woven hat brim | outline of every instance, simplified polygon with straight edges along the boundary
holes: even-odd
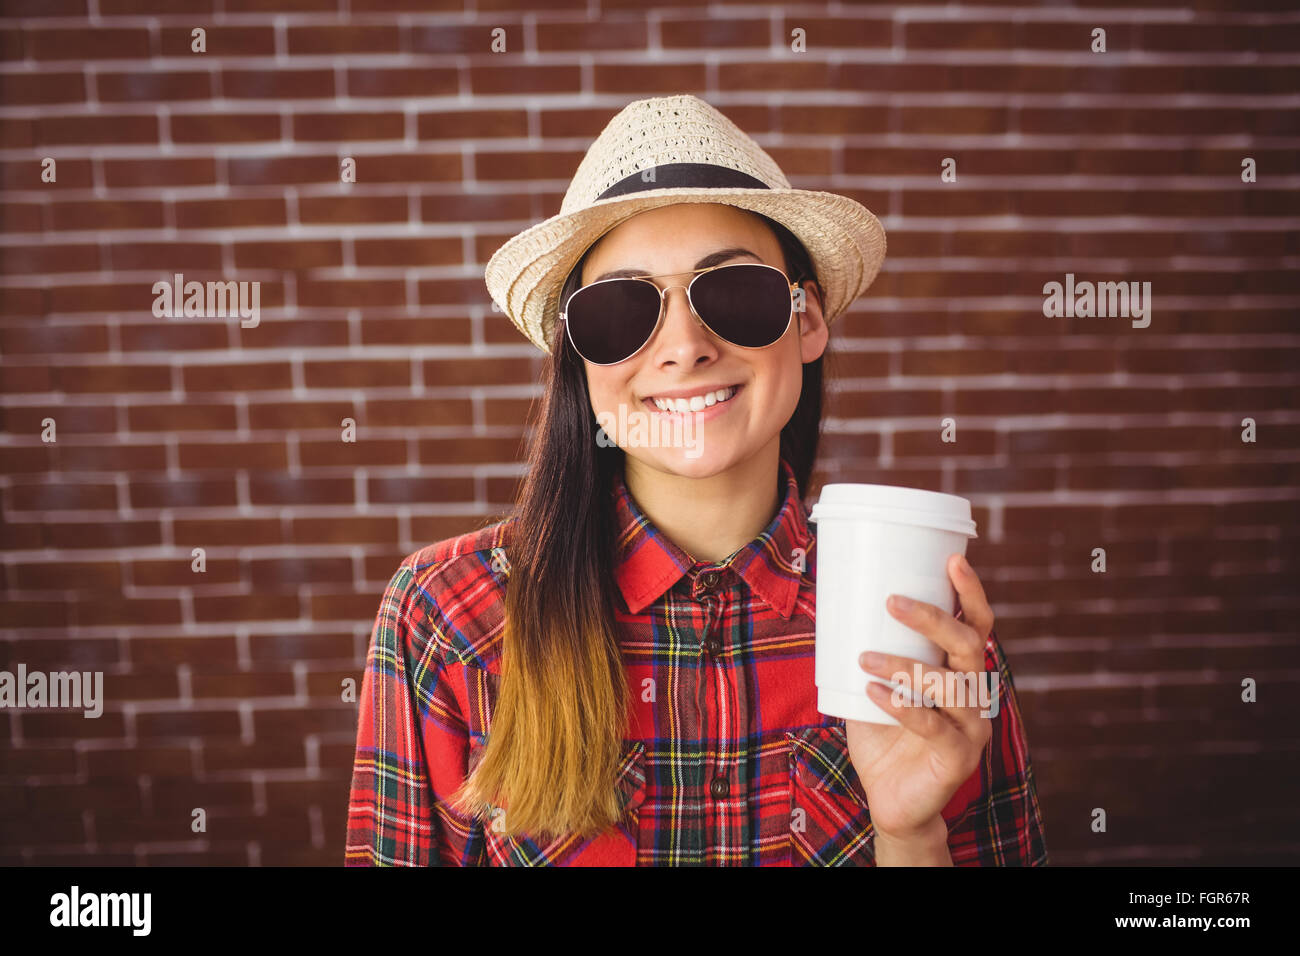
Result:
[[[492,298],[533,344],[547,353],[563,283],[575,264],[598,238],[621,222],[648,209],[683,202],[724,203],[757,212],[785,225],[805,246],[826,296],[823,312],[828,325],[875,280],[886,254],[885,233],[877,218],[857,201],[834,193],[797,189],[769,189],[665,188],[602,200],[567,214],[558,214],[512,237],[495,252],[485,266],[485,281]]]

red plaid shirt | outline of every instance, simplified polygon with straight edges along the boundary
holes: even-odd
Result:
[[[697,563],[650,524],[619,478],[615,482],[620,559],[614,575],[625,605],[617,609],[623,656],[635,704],[617,785],[625,817],[591,840],[570,835],[545,842],[502,836],[487,822],[454,815],[444,803],[475,764],[490,726],[500,669],[502,623],[512,520],[428,546],[407,557],[391,579],[379,608],[363,680],[346,841],[346,865],[874,865],[873,830],[867,800],[846,748],[844,720],[818,713],[814,681],[815,540],[793,471],[781,460],[785,496],[779,511],[761,534],[724,562]],[[981,764],[944,809],[949,850],[956,865],[1044,865],[1048,860],[1036,790],[1011,673],[994,633],[985,647],[986,668],[999,670],[999,707]]]

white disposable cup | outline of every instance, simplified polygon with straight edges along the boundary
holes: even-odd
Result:
[[[896,725],[900,722],[866,696],[866,684],[872,680],[892,688],[887,678],[869,674],[858,664],[861,653],[871,650],[915,659],[932,666],[943,665],[946,651],[893,617],[885,606],[888,595],[897,594],[934,605],[951,613],[957,594],[947,572],[948,557],[955,553],[965,555],[968,540],[977,536],[969,501],[958,496],[889,485],[841,483],[825,485],[809,519],[817,525],[815,652],[815,679],[818,711],[826,715],[867,722]],[[912,669],[908,668],[908,686],[912,686]]]

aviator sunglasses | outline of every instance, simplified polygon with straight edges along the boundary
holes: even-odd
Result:
[[[783,337],[794,316],[793,292],[800,283],[790,281],[783,271],[767,264],[735,263],[688,271],[695,276],[685,287],[689,305],[696,318],[715,335],[732,345],[753,349],[771,346]],[[610,278],[585,285],[571,294],[560,317],[565,324],[568,338],[579,355],[593,365],[615,365],[638,354],[651,341],[664,316],[668,287],[661,290],[650,279],[687,272],[648,276]]]

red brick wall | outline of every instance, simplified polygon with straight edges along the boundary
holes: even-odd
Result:
[[[774,155],[796,185],[851,194],[880,215],[890,254],[874,287],[835,327],[836,387],[821,464],[822,477],[921,486],[971,497],[981,533],[969,552],[988,589],[1022,698],[1054,863],[1300,861],[1297,598],[1300,143],[1296,91],[1300,21],[1285,1],[1064,7],[859,4],[838,7],[552,2],[541,12],[500,0],[468,5],[402,0],[4,0],[0,32],[0,349],[3,353],[3,658],[8,668],[104,670],[107,705],[98,721],[67,712],[0,711],[0,863],[340,863],[356,711],[338,689],[360,671],[380,593],[402,555],[502,512],[512,499],[541,356],[489,304],[481,268],[505,237],[553,213],[587,144],[628,100],[691,91],[723,110]],[[188,279],[261,281],[261,322],[153,317],[151,283],[179,272]],[[1152,320],[1044,317],[1042,286],[1065,277],[1152,282]],[[339,185],[340,158],[356,158],[358,183]],[[1240,702],[1242,678],[1258,681],[1258,703]],[[490,53],[491,28],[504,27],[508,52]],[[207,810],[207,833],[190,832],[192,808]],[[357,421],[357,443],[339,441],[342,419]],[[206,53],[190,52],[192,28],[206,29]],[[956,420],[957,442],[938,440],[943,418]],[[1107,53],[1089,51],[1095,27],[1106,29]],[[194,547],[206,549],[207,573],[190,571]],[[807,52],[789,52],[792,29],[805,30]],[[1095,807],[1107,810],[1107,833],[1089,829]],[[1093,548],[1106,549],[1106,573],[1090,571]],[[57,182],[41,182],[43,158],[56,159]],[[943,158],[956,159],[957,182],[940,180]],[[1241,441],[1244,417],[1257,422],[1257,442]],[[44,418],[56,420],[57,442],[40,440]],[[1246,156],[1257,163],[1257,182],[1241,181]]]

